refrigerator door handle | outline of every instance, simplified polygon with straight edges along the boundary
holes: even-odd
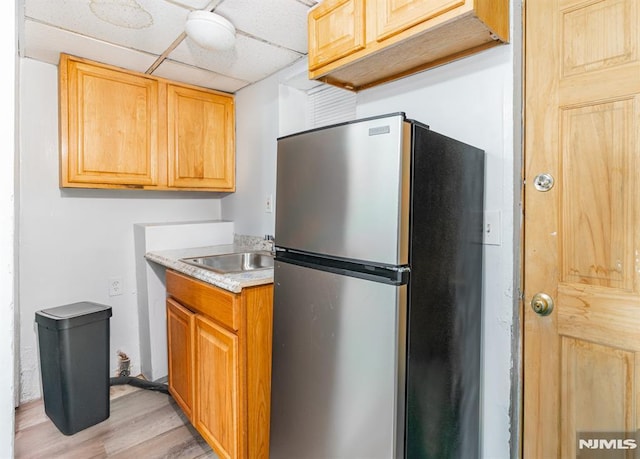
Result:
[[[341,260],[333,258],[329,258],[315,254],[278,248],[276,249],[276,261],[282,261],[287,263],[342,275],[359,278],[392,285],[403,285],[408,284],[410,268],[407,266],[390,266],[367,263],[357,260]]]

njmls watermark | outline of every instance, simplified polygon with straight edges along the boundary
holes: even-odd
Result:
[[[578,432],[576,450],[576,457],[580,459],[593,459],[624,458],[640,459],[640,431],[635,432]]]
[[[635,449],[638,447],[637,440],[633,439],[614,439],[591,438],[587,439],[580,439],[578,443],[579,449],[601,449],[610,450],[615,449],[619,450],[626,449]]]

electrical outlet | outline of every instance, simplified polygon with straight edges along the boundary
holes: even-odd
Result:
[[[113,297],[114,296],[118,296],[123,294],[123,283],[122,278],[118,276],[119,277],[113,277],[108,279],[109,291],[109,296]]]
[[[483,242],[483,244],[488,245],[501,245],[501,215],[500,211],[488,211],[484,212]]]
[[[273,196],[272,194],[268,194],[266,197],[265,202],[265,213],[272,213],[273,211]]]

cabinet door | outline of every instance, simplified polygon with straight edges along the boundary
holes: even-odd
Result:
[[[238,337],[205,317],[197,314],[195,322],[195,426],[209,444],[213,446],[217,454],[222,458],[237,458],[239,453],[240,417],[238,350]]]
[[[195,314],[169,298],[167,302],[167,328],[169,387],[170,393],[189,419],[192,420],[193,396],[193,337]]]
[[[313,70],[364,48],[366,40],[365,35],[365,15],[364,0],[326,0],[310,12],[308,17],[309,61],[309,69]]]
[[[235,177],[234,109],[232,96],[195,89],[172,84],[167,84],[168,154],[168,186],[173,187],[234,191]]]
[[[376,10],[376,18],[377,30],[376,39],[380,41],[397,34],[415,25],[440,15],[454,8],[460,7],[465,4],[465,0],[375,0]]]
[[[155,186],[158,181],[157,157],[158,127],[158,82],[149,78],[73,60],[63,55],[60,64],[60,100],[61,186],[82,186],[86,184],[105,184],[139,186]]]

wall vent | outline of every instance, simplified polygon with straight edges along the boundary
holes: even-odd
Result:
[[[307,112],[308,128],[310,129],[353,120],[356,118],[356,93],[332,86],[322,85],[307,91]]]

